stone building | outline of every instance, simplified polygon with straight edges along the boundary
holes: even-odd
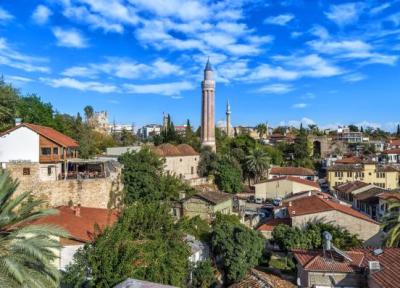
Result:
[[[116,161],[104,160],[85,160],[77,158],[78,143],[69,137],[51,128],[27,123],[23,123],[0,134],[0,159],[1,167],[7,170],[11,177],[19,182],[17,193],[31,191],[34,196],[46,200],[50,206],[66,205],[72,203],[90,207],[106,208],[109,204],[116,204],[118,192],[123,188],[120,179],[121,167]]]
[[[96,131],[103,134],[108,134],[110,131],[110,126],[109,122],[108,115],[107,111],[97,111],[99,112],[94,112],[92,116],[88,119],[88,124]]]
[[[298,287],[335,287],[374,288],[392,288],[399,287],[400,279],[400,248],[388,248],[378,249],[369,247],[363,248],[353,249],[349,251],[342,251],[333,248],[321,250],[305,250],[295,249],[291,251],[297,262]]]
[[[198,166],[200,155],[191,146],[186,144],[174,145],[167,143],[158,146],[152,147],[151,146],[151,150],[157,155],[165,159],[165,165],[164,170],[168,173],[172,174],[184,180],[188,180],[195,179],[199,177],[197,173]]]
[[[276,216],[279,212],[280,218],[291,218],[291,226],[302,228],[310,222],[312,223],[320,221],[326,223],[332,223],[335,225],[345,228],[353,234],[357,234],[359,238],[363,240],[365,245],[378,246],[382,245],[383,236],[380,228],[380,224],[366,215],[346,205],[344,205],[333,199],[329,195],[320,193],[322,195],[313,195],[304,197],[284,203],[284,206],[276,209],[277,210],[285,210],[283,211],[275,211]]]
[[[181,201],[182,209],[182,215],[191,218],[197,216],[201,218],[210,222],[214,219],[217,213],[226,214],[232,214],[233,204],[232,195],[222,192],[206,189],[202,190],[204,191],[199,191],[194,195],[190,197],[186,198]]]

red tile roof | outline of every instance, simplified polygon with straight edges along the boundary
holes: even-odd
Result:
[[[391,150],[387,150],[383,151],[383,154],[395,154],[399,155],[400,153],[400,149],[389,149]]]
[[[388,145],[389,144],[393,146],[400,146],[400,139],[392,139],[388,141]]]
[[[287,175],[306,176],[315,176],[316,172],[311,169],[306,168],[302,167],[273,167],[270,172],[270,174],[279,175]]]
[[[394,191],[390,192],[384,192],[380,194],[377,195],[378,198],[385,200],[395,200],[400,201],[400,192],[398,191]]]
[[[351,156],[353,157],[349,157],[341,159],[335,161],[335,163],[340,164],[353,164],[362,163],[362,159],[361,159],[357,157]]]
[[[77,142],[73,139],[68,136],[49,127],[39,125],[27,123],[23,123],[10,129],[0,134],[0,136],[7,134],[21,127],[25,127],[28,128],[44,137],[64,147],[69,147],[73,148],[79,146]]]
[[[364,258],[364,253],[357,251],[347,251],[346,253],[353,261],[346,260],[340,255],[335,252],[329,252],[324,255],[323,250],[309,250],[293,249],[292,252],[299,264],[307,271],[331,272],[344,273],[352,273],[361,271]]]
[[[345,252],[353,261],[346,261],[337,254],[332,258],[328,259],[325,257],[322,250],[306,250],[296,249],[292,250],[293,254],[300,265],[309,271],[329,272],[350,273],[364,273],[364,271],[368,272],[368,261],[377,261],[380,263],[381,269],[368,274],[368,278],[375,283],[376,287],[387,288],[395,288],[399,287],[400,279],[400,248],[382,248],[383,252],[379,255],[374,255],[373,251],[377,248],[357,248]],[[331,254],[325,254],[329,256]]]
[[[353,182],[348,182],[334,187],[334,189],[340,192],[349,193],[353,192],[354,191],[367,186],[371,184],[369,184],[361,181],[351,181]]]
[[[336,210],[337,211],[360,219],[366,221],[374,223],[378,225],[378,223],[362,213],[352,208],[329,199],[328,198],[314,195],[309,197],[305,197],[286,203],[290,217],[294,217],[298,216],[311,214],[315,214],[323,212]]]
[[[261,182],[259,183],[273,182],[277,181],[286,180],[302,184],[314,187],[315,188],[320,189],[320,188],[319,184],[313,181],[307,180],[292,176],[282,176],[284,177],[280,177],[267,180]]]
[[[83,207],[80,208],[80,216],[77,216],[72,207],[65,206],[61,206],[56,209],[60,212],[56,215],[53,215],[42,218],[34,222],[33,224],[50,224],[59,226],[66,230],[70,235],[72,239],[84,242],[88,242],[93,240],[95,223],[97,224],[101,230],[108,226],[112,226],[117,221],[118,215],[116,211],[106,209]]]
[[[257,231],[271,231],[277,226],[281,224],[291,225],[291,219],[289,218],[277,218],[275,219],[271,219],[261,225],[257,228]]]

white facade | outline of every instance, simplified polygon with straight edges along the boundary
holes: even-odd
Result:
[[[59,264],[58,269],[64,271],[65,271],[66,267],[73,262],[73,258],[78,249],[84,246],[84,244],[80,244],[78,245],[70,245],[62,247],[60,251],[59,260]]]
[[[197,169],[200,155],[195,155],[193,156],[175,156],[173,157],[169,156],[165,157],[165,170],[172,174],[174,174],[178,177],[182,179],[189,180],[194,178],[198,178]]]
[[[312,191],[316,190],[320,191],[320,188],[315,187],[310,185],[299,183],[293,181],[288,179],[282,179],[278,180],[270,181],[258,183],[254,185],[255,189],[255,197],[265,200],[268,199],[275,199],[280,198],[282,199],[288,196],[298,193],[308,191]]]
[[[0,137],[0,163],[6,163],[12,161],[21,161],[32,162],[39,163],[39,134],[26,127],[22,126]]]

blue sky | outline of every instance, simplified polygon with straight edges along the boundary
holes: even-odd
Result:
[[[232,108],[232,121],[234,125],[251,125],[268,121],[271,125],[286,124],[292,125],[316,123],[322,127],[354,123],[365,126],[370,125],[392,130],[399,121],[400,92],[400,1],[274,1],[140,0],[0,0],[0,70],[6,79],[24,92],[38,93],[45,101],[50,101],[58,111],[76,114],[89,104],[97,110],[108,110],[112,122],[141,124],[161,122],[162,112],[169,112],[176,124],[184,123],[188,117],[197,126],[200,118],[200,83],[205,62],[209,55],[216,74],[216,121],[224,119],[226,100],[230,100]]]

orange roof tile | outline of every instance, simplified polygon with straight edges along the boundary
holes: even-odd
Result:
[[[273,167],[270,172],[270,174],[281,175],[287,175],[306,176],[315,176],[316,172],[311,169],[306,168],[302,167]]]
[[[300,198],[287,203],[286,202],[290,218],[298,216],[311,214],[315,214],[323,212],[335,210],[340,212],[360,219],[366,221],[377,224],[380,224],[362,213],[352,208],[321,196],[312,195],[314,196]]]
[[[118,219],[118,215],[116,211],[106,209],[85,207],[80,207],[80,216],[76,215],[72,207],[65,206],[61,206],[56,208],[59,212],[58,214],[45,217],[33,222],[33,224],[50,224],[59,226],[69,232],[72,239],[84,242],[88,242],[93,240],[95,223],[102,230],[108,226],[112,226]]]
[[[181,144],[176,146],[169,143],[165,143],[155,147],[151,147],[151,150],[156,154],[161,157],[167,157],[186,156],[193,156],[200,155],[189,145],[185,144]]]
[[[274,218],[276,219],[271,219],[261,225],[257,228],[257,231],[271,231],[277,226],[281,224],[291,225],[291,219],[289,218]]]
[[[276,181],[287,180],[302,184],[311,186],[315,188],[320,189],[320,188],[319,184],[313,181],[307,180],[292,176],[284,176],[280,177],[267,180],[258,183],[274,182]]]
[[[23,123],[10,129],[0,134],[0,136],[7,134],[21,127],[25,127],[28,128],[44,137],[64,147],[71,147],[71,148],[79,146],[77,142],[73,139],[66,135],[52,128],[44,126],[28,123]]]

